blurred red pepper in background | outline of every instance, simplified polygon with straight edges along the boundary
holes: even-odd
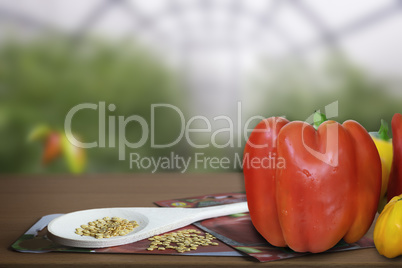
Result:
[[[59,133],[54,131],[47,133],[44,143],[44,150],[42,159],[42,163],[45,165],[49,164],[51,162],[55,159],[59,157],[62,151],[61,148],[61,137]]]
[[[77,147],[70,143],[65,134],[60,131],[52,129],[47,126],[43,125],[39,125],[33,129],[28,138],[31,141],[35,141],[39,140],[42,141],[44,146],[42,160],[43,165],[46,166],[57,159],[64,157],[67,167],[71,173],[82,173],[86,166],[87,159],[85,151],[83,148]]]

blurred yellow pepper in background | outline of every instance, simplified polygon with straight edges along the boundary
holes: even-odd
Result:
[[[377,249],[380,254],[388,258],[393,258],[397,256],[402,255],[402,211],[402,195],[399,195],[392,198],[388,204],[384,208],[377,220],[375,225],[374,232],[374,242]]]
[[[388,135],[388,124],[383,120],[381,120],[381,124],[380,128],[378,132],[369,132],[377,148],[381,160],[382,170],[382,181],[380,203],[379,201],[378,212],[380,213],[384,207],[387,202],[386,194],[388,185],[389,178],[393,157],[393,152],[392,141]]]
[[[59,158],[65,158],[66,166],[71,173],[78,174],[84,172],[86,167],[87,159],[85,150],[81,147],[77,147],[70,143],[65,134],[61,131],[53,129],[45,125],[40,125],[35,127],[29,135],[28,139],[30,142],[39,140],[43,142],[43,151],[42,162],[45,167],[55,160]]]

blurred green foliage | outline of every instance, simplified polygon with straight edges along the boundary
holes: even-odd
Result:
[[[140,115],[150,125],[152,104],[164,103],[176,106],[183,112],[187,123],[191,107],[187,107],[187,102],[190,98],[179,82],[179,76],[153,54],[133,41],[107,42],[103,40],[87,39],[76,41],[57,36],[50,36],[24,42],[9,39],[0,43],[0,173],[24,173],[69,172],[62,159],[45,169],[41,164],[42,145],[38,143],[29,143],[26,138],[34,127],[45,125],[64,132],[64,119],[69,110],[77,104],[106,102],[106,130],[109,130],[109,116],[114,117],[117,125],[118,116]],[[370,75],[338,54],[313,69],[302,62],[293,61],[268,64],[258,72],[262,74],[247,89],[242,97],[242,122],[255,115],[268,116],[285,116],[290,120],[305,120],[317,110],[324,111],[325,106],[335,101],[339,102],[337,121],[353,119],[359,122],[370,131],[377,131],[383,118],[390,123],[393,114],[401,111],[402,95],[391,91],[388,84],[374,80]],[[87,149],[88,161],[87,172],[150,172],[153,168],[145,170],[130,169],[128,154],[134,152],[146,157],[170,156],[171,152],[186,159],[191,158],[192,163],[188,170],[197,172],[210,171],[214,172],[240,170],[239,166],[229,165],[229,169],[214,169],[209,166],[194,168],[194,153],[204,153],[206,157],[227,157],[233,160],[236,153],[241,155],[244,147],[215,148],[211,145],[204,149],[193,149],[184,138],[175,146],[167,148],[151,148],[149,136],[146,144],[136,149],[126,148],[126,161],[118,161],[118,130],[116,126],[115,147],[109,148],[109,135],[106,131],[106,148]],[[155,116],[155,140],[158,144],[171,142],[178,137],[182,126],[178,114],[172,109],[159,111]],[[98,111],[88,109],[81,111],[74,116],[72,130],[83,142],[98,141]],[[137,142],[143,134],[139,124],[132,122],[127,125],[125,136],[129,142]],[[110,112],[107,108],[109,104],[115,104],[116,110]],[[182,171],[176,168],[161,171]],[[233,100],[235,108],[238,100]],[[259,121],[254,120],[251,126]]]
[[[391,89],[387,81],[382,81],[370,75],[367,71],[348,60],[346,56],[339,53],[333,53],[323,63],[313,66],[296,60],[272,64],[266,64],[261,76],[256,76],[253,82],[252,90],[246,92],[252,96],[246,96],[245,109],[249,111],[248,116],[258,114],[268,117],[273,116],[285,116],[290,120],[305,120],[317,110],[325,111],[325,106],[338,100],[338,116],[331,119],[341,122],[350,119],[356,120],[369,131],[378,131],[381,119],[385,119],[389,124],[394,113],[402,112],[402,94]]]
[[[117,116],[139,115],[150,122],[150,105],[157,103],[169,103],[186,110],[183,100],[185,95],[178,85],[175,74],[159,60],[145,49],[132,41],[111,42],[89,39],[76,42],[57,36],[51,36],[25,42],[9,39],[0,45],[0,173],[29,172],[67,172],[64,161],[60,161],[47,169],[41,168],[40,161],[42,150],[42,145],[27,142],[28,133],[36,126],[44,124],[56,129],[63,130],[65,117],[69,110],[78,104],[103,102],[116,105],[116,110],[112,112],[106,109],[106,118],[114,116],[118,122]],[[131,171],[126,161],[118,161],[118,148],[93,148],[88,151],[89,164],[87,172],[114,172]],[[86,109],[81,111],[74,116],[72,129],[83,142],[98,141],[98,111]],[[180,122],[175,114],[166,112],[158,114],[156,127],[161,134],[156,137],[156,141],[172,140],[176,137]],[[128,123],[126,130],[127,141],[135,142],[139,140],[141,133],[139,123]],[[148,142],[146,146],[136,149],[136,152],[145,154],[168,155],[171,149],[151,149]],[[181,151],[179,146],[176,150]]]

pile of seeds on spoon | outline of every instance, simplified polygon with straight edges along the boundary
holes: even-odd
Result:
[[[197,230],[191,229],[185,229],[178,231],[169,233],[159,236],[159,235],[151,237],[148,240],[152,241],[147,250],[151,251],[155,249],[159,250],[172,249],[176,250],[177,252],[182,253],[186,251],[197,250],[198,246],[207,246],[211,245],[215,246],[220,245],[216,242],[212,242],[217,238],[212,235],[208,233],[205,233],[205,236],[199,235],[201,232]]]
[[[104,217],[103,219],[99,219],[80,226],[80,228],[76,228],[75,234],[83,236],[90,236],[94,237],[98,239],[104,238],[108,238],[118,236],[123,236],[129,233],[139,226],[136,221],[131,221],[117,217]]]

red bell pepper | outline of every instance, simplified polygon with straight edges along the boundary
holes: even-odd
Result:
[[[393,115],[392,122],[391,121],[393,139],[392,137],[393,155],[393,159],[389,179],[387,193],[387,200],[389,201],[395,196],[402,194],[402,115],[398,113]]]
[[[350,120],[340,124],[334,121],[325,121],[316,129],[307,123],[298,121],[290,122],[284,118],[272,117],[260,122],[252,132],[245,147],[243,167],[248,205],[253,224],[259,233],[272,245],[281,247],[288,246],[296,252],[321,252],[331,248],[343,238],[348,243],[356,242],[367,232],[374,218],[379,200],[381,187],[381,161],[374,143],[367,131],[358,123]]]

